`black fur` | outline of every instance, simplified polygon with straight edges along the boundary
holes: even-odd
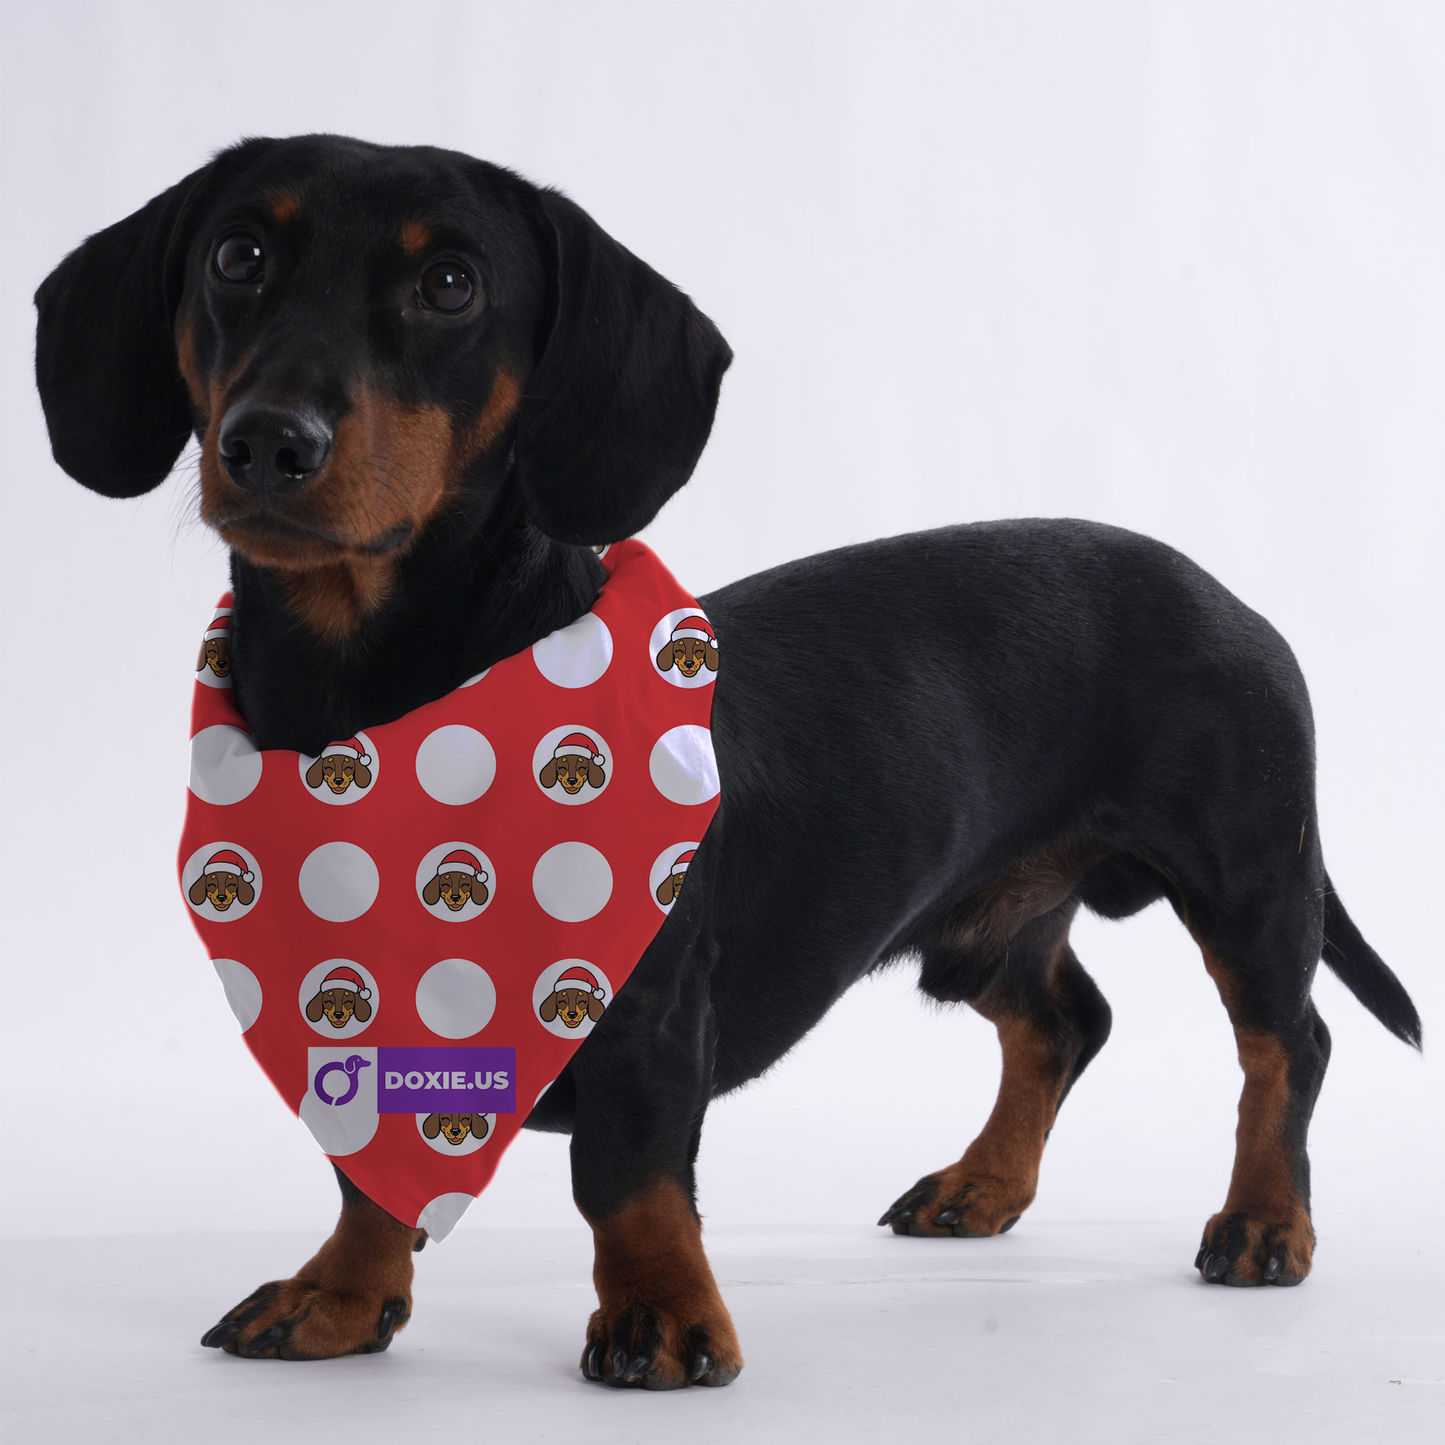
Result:
[[[1304,1131],[1328,1051],[1307,996],[1320,951],[1360,1000],[1400,1037],[1418,1044],[1420,1023],[1402,987],[1352,926],[1326,877],[1315,814],[1313,731],[1305,685],[1288,646],[1266,622],[1175,550],[1119,529],[1067,519],[961,526],[812,556],[701,599],[724,644],[711,724],[724,791],[677,903],[627,985],[528,1123],[571,1132],[575,1196],[590,1217],[608,1218],[661,1174],[692,1190],[692,1167],[707,1101],[768,1069],[862,976],[891,961],[916,957],[932,997],[1007,1006],[1046,1036],[1067,1090],[1109,1034],[1109,1007],[1067,946],[1069,923],[1080,904],[1115,919],[1165,897],[1229,978],[1239,1025],[1279,1038],[1291,1061],[1291,1167],[1305,1171]],[[603,575],[587,545],[631,535],[687,479],[707,438],[730,352],[712,322],[563,198],[463,155],[311,137],[239,146],[76,252],[41,286],[37,374],[58,461],[82,483],[112,495],[132,495],[160,481],[194,424],[177,368],[174,332],[186,326],[201,370],[226,379],[228,405],[259,397],[345,420],[359,379],[469,427],[504,370],[520,380],[520,406],[399,560],[393,593],[343,641],[309,632],[279,571],[234,555],[233,677],[258,745],[317,753],[327,740],[399,717],[586,611]],[[395,252],[395,228],[418,212],[481,279],[489,308],[478,319],[400,320],[415,267]],[[216,240],[241,225],[266,238],[268,278],[254,295],[217,286],[207,269]],[[265,205],[280,190],[304,196],[289,230],[271,223]],[[467,619],[460,640],[437,619]]]

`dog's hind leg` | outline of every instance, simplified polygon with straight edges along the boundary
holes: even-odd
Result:
[[[1059,1107],[1070,1088],[1107,1039],[1112,1019],[1109,1006],[1070,948],[1067,934],[1078,903],[1072,899],[1027,923],[1008,944],[1006,955],[981,967],[975,958],[937,937],[923,946],[924,966],[920,987],[945,1002],[965,999],[996,1026],[1002,1050],[1002,1080],[989,1120],[959,1161],[921,1179],[886,1211],[879,1221],[902,1235],[975,1237],[1009,1231],[1034,1198],[1043,1149]]]
[[[384,1351],[411,1316],[412,1254],[423,1246],[426,1232],[403,1224],[370,1200],[337,1169],[343,1197],[342,1211],[335,1231],[312,1259],[291,1278],[263,1285],[230,1311],[202,1337],[201,1344],[250,1358],[311,1360]]]
[[[1294,878],[1250,902],[1231,909],[1224,920],[1206,915],[1203,906],[1188,911],[1189,922],[1232,1023],[1244,1082],[1238,1108],[1235,1163],[1224,1207],[1207,1221],[1195,1263],[1206,1282],[1234,1285],[1297,1285],[1310,1272],[1315,1237],[1309,1213],[1310,1187],[1306,1132],[1330,1055],[1330,1035],[1309,996],[1322,942],[1320,890]]]

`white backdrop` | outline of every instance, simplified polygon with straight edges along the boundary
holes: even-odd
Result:
[[[1352,915],[1413,991],[1431,1033],[1445,1015],[1440,977],[1442,478],[1445,473],[1445,10],[1433,5],[626,5],[10,5],[4,6],[3,448],[4,586],[5,1230],[14,1234],[328,1227],[336,1202],[329,1167],[248,1058],[174,885],[196,629],[225,583],[223,552],[195,522],[184,477],[135,503],[107,502],[72,485],[51,462],[31,379],[33,287],[64,253],[241,135],[325,130],[466,149],[560,186],[713,315],[736,350],[709,452],[647,536],[695,591],[827,546],[960,519],[1066,513],[1135,527],[1180,546],[1276,623],[1295,646],[1316,699],[1325,855]],[[713,1223],[870,1220],[919,1174],[956,1157],[990,1107],[998,1062],[991,1029],[966,1011],[925,1009],[903,971],[860,986],[772,1076],[710,1112],[700,1165],[704,1208]],[[1126,924],[1080,923],[1077,948],[1115,1006],[1115,1036],[1067,1105],[1049,1150],[1034,1219],[1179,1220],[1181,1267],[1227,1184],[1238,1077],[1223,1011],[1183,930],[1161,906]],[[1397,1044],[1323,974],[1316,991],[1337,1043],[1312,1135],[1322,1268],[1333,1236],[1440,1213],[1442,1065]],[[462,1228],[573,1221],[563,1140],[525,1135]]]

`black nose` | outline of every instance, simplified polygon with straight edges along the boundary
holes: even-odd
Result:
[[[229,475],[239,488],[261,496],[290,494],[299,490],[324,466],[333,442],[333,431],[321,417],[309,409],[289,409],[253,403],[242,403],[229,409],[222,422],[218,439],[219,452]]]

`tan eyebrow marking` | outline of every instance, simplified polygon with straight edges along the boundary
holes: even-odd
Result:
[[[404,253],[409,256],[417,256],[432,245],[433,234],[430,227],[420,220],[410,220],[401,228],[400,241]]]
[[[300,200],[293,192],[283,191],[270,194],[271,214],[276,223],[283,224],[291,220],[300,210]]]

